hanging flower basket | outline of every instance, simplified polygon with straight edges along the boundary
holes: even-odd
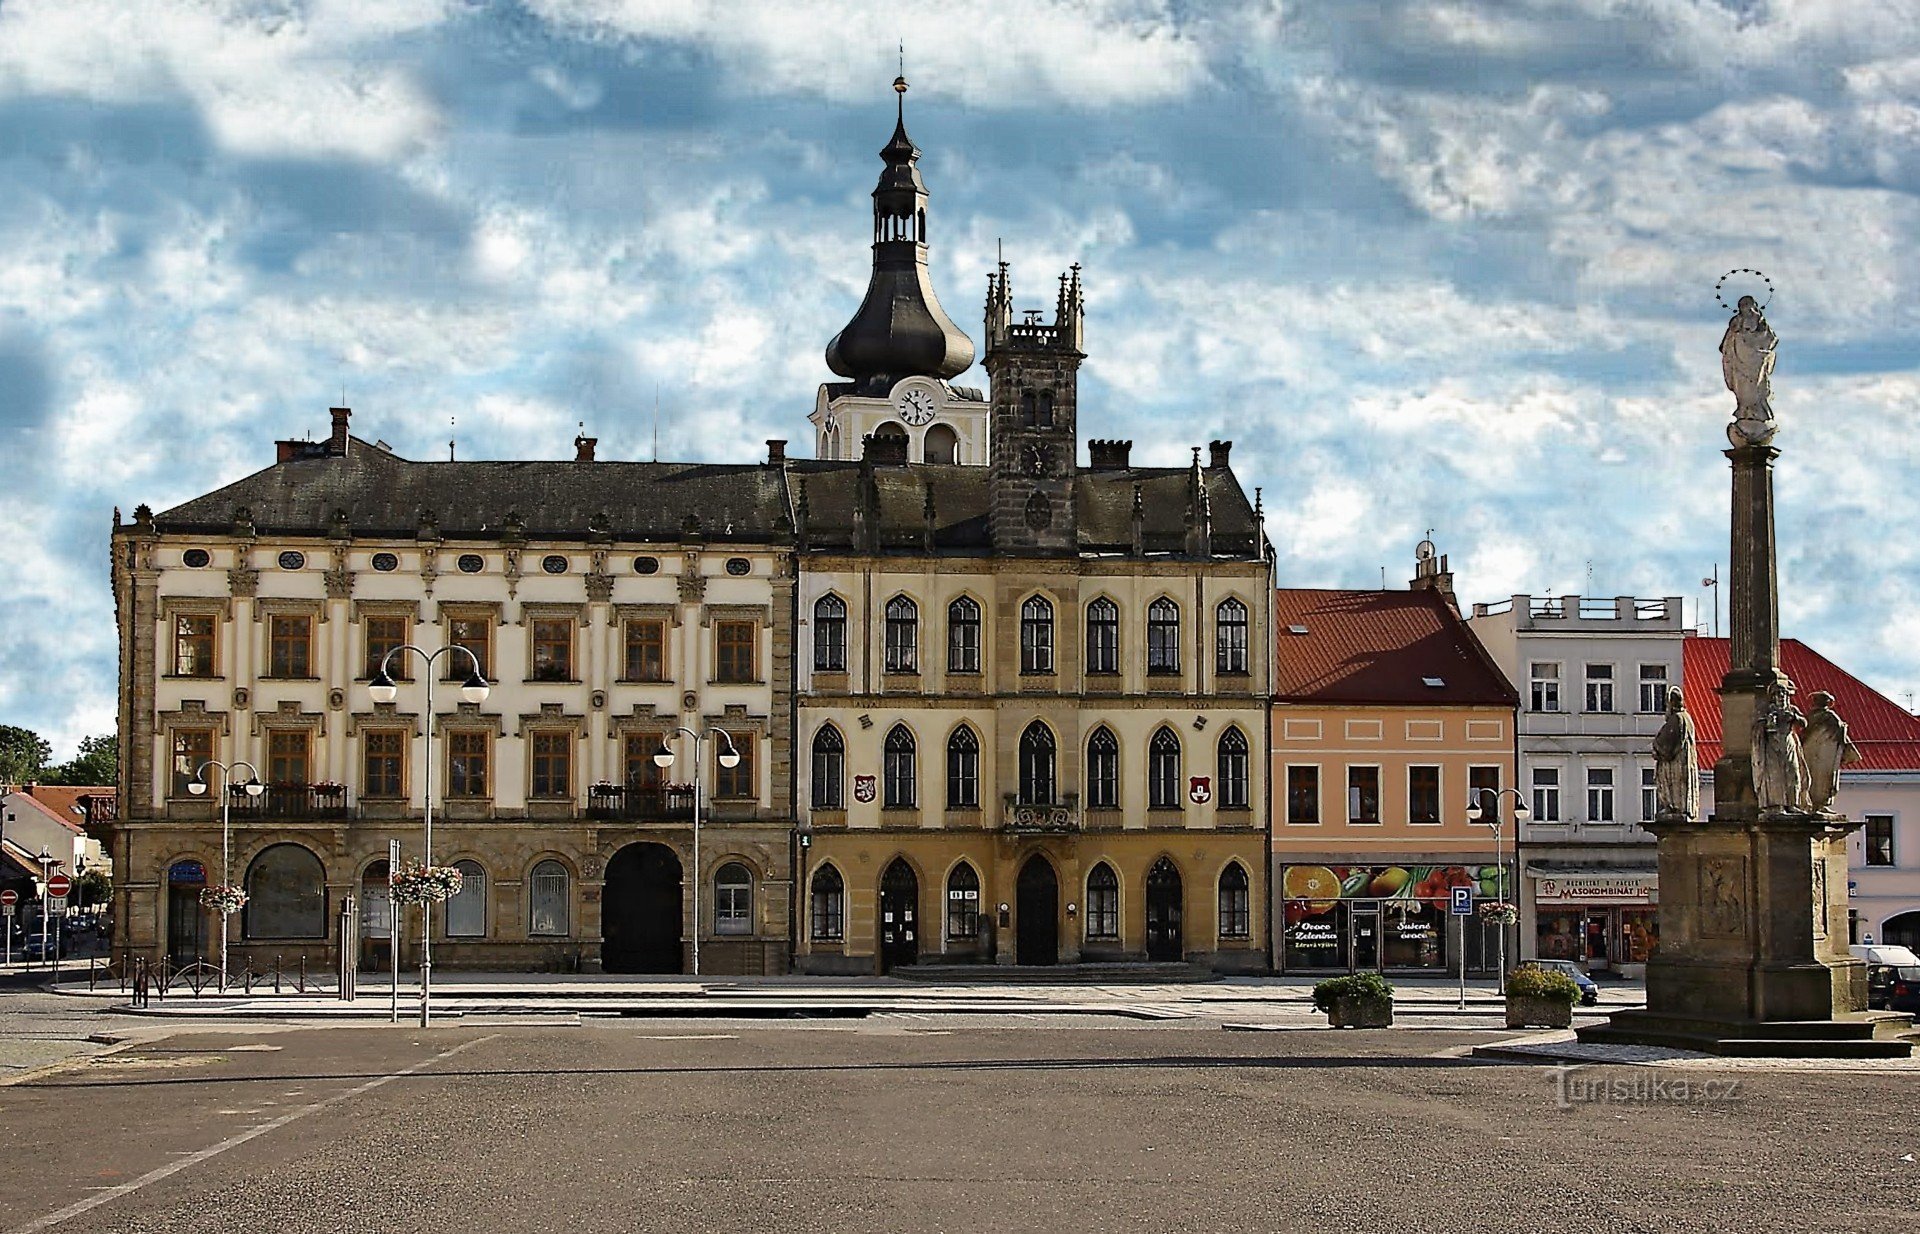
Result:
[[[462,876],[457,868],[450,866],[426,866],[411,864],[404,865],[391,877],[391,898],[397,904],[421,904],[448,900],[461,890]]]
[[[1496,900],[1481,903],[1478,909],[1478,915],[1483,924],[1512,925],[1518,921],[1517,907],[1509,902]]]
[[[202,889],[199,899],[202,906],[224,916],[240,911],[248,901],[248,895],[240,885],[209,885]]]

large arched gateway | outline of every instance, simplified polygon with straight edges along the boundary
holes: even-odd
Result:
[[[634,843],[619,850],[607,865],[602,906],[602,968],[609,973],[678,973],[684,971],[682,939],[682,865],[672,849],[659,843]]]

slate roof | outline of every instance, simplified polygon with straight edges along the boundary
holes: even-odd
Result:
[[[1518,695],[1461,617],[1437,591],[1280,589],[1275,594],[1276,699],[1282,703],[1517,706]],[[1427,677],[1441,681],[1437,687],[1426,684]]]
[[[227,531],[233,524],[236,508],[246,507],[261,534],[314,534],[326,531],[335,511],[345,509],[352,533],[365,536],[413,537],[429,512],[445,537],[497,538],[510,512],[519,514],[530,537],[586,539],[591,521],[604,512],[612,537],[625,540],[679,540],[689,511],[699,517],[703,539],[765,541],[785,537],[786,496],[780,470],[768,464],[722,464],[544,461],[415,462],[354,438],[347,455],[301,458],[280,463],[159,514],[155,520],[160,531]]]
[[[1849,727],[1849,737],[1862,753],[1862,762],[1848,765],[1846,772],[1920,770],[1920,720],[1797,639],[1781,639],[1781,667],[1796,687],[1795,704],[1804,712],[1810,709],[1809,697],[1821,689],[1834,695],[1833,707]],[[1718,689],[1730,665],[1729,639],[1689,635],[1683,642],[1683,689],[1695,724],[1701,767],[1708,769],[1721,757],[1723,739]]]

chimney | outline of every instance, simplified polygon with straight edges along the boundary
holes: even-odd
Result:
[[[768,439],[766,443],[768,450],[768,465],[778,465],[785,462],[787,441],[783,439]]]
[[[285,463],[299,457],[299,448],[303,443],[296,440],[280,440],[276,443],[276,463]]]
[[[328,452],[335,456],[345,456],[348,452],[349,434],[348,425],[351,414],[350,409],[343,407],[330,408],[332,422],[331,435],[328,445]]]
[[[1233,443],[1229,440],[1214,440],[1209,443],[1210,455],[1210,469],[1224,469],[1230,467],[1229,458]]]
[[[863,456],[866,461],[878,465],[898,464],[903,465],[908,462],[909,439],[903,434],[871,434],[863,438]]]
[[[592,462],[596,461],[597,438],[583,435],[577,435],[574,441],[576,452],[575,462]]]
[[[1089,442],[1090,470],[1127,470],[1130,465],[1130,450],[1133,443],[1129,440],[1093,439]]]
[[[1432,541],[1422,541],[1417,551],[1416,574],[1409,584],[1410,590],[1431,590],[1437,592],[1457,614],[1459,607],[1447,555],[1435,555]]]

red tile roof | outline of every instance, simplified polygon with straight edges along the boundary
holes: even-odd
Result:
[[[1805,712],[1810,694],[1821,689],[1834,695],[1833,708],[1849,726],[1849,737],[1862,753],[1862,762],[1849,765],[1849,771],[1920,770],[1920,720],[1795,638],[1781,640],[1781,667],[1796,687],[1795,703]],[[1722,738],[1718,688],[1729,667],[1729,640],[1689,635],[1683,642],[1683,688],[1695,723],[1702,768],[1710,767],[1721,756]]]
[[[74,834],[85,834],[81,818],[68,812],[64,803],[58,805],[45,799],[43,791],[37,785],[31,793],[24,788],[0,798],[7,806],[17,809],[34,809],[50,818]]]
[[[85,808],[83,799],[114,797],[118,790],[113,786],[75,786],[34,784],[24,786],[21,791],[35,799],[64,821],[69,820],[78,823],[83,820]],[[71,811],[77,806],[83,811],[77,816]]]
[[[1436,591],[1281,589],[1275,595],[1276,697],[1282,702],[1417,705],[1517,705],[1517,693],[1458,614]],[[1438,679],[1442,685],[1426,685],[1426,678]]]

